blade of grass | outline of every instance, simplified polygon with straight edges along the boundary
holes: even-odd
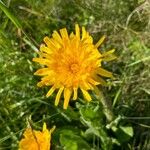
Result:
[[[129,67],[130,67],[142,62],[146,61],[150,59],[150,56],[146,57],[142,59],[136,61],[126,66]]]
[[[32,42],[30,42],[31,41],[30,38],[28,37],[29,36],[24,33],[26,35],[27,38],[23,38],[23,40],[27,45],[29,45],[34,51],[38,53],[39,51],[38,48]],[[28,39],[27,38],[28,38]],[[29,39],[29,40],[28,39]]]
[[[39,50],[35,47],[37,46],[33,46],[38,44],[35,43],[36,42],[31,39],[30,38],[25,32],[22,27],[21,23],[15,16],[8,8],[4,3],[0,0],[0,8],[6,15],[13,23],[18,29],[21,29],[22,33],[31,41],[32,41],[32,43],[33,43],[35,44],[32,44],[31,43],[30,41],[30,46],[32,45],[32,47],[37,53],[38,51]],[[29,42],[28,43],[29,45]]]
[[[113,102],[113,108],[117,102],[122,90],[122,87],[120,87],[116,94],[114,99]]]
[[[14,24],[17,28],[22,28],[20,21],[15,17],[5,4],[0,0],[0,8],[6,15]]]

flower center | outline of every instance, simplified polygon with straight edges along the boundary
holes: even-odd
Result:
[[[70,69],[72,73],[77,73],[79,70],[79,65],[76,63],[74,63],[70,65]]]

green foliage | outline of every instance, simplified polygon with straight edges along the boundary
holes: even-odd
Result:
[[[88,137],[87,138],[91,135],[89,134],[94,134],[96,136],[100,138],[101,142],[101,148],[105,150],[109,150],[109,149],[111,150],[112,148],[112,143],[111,139],[107,134],[105,130],[105,126],[103,120],[102,121],[103,117],[102,108],[99,107],[99,104],[95,105],[97,104],[92,105],[92,103],[89,104],[85,105],[81,105],[77,104],[79,105],[77,106],[80,111],[81,117],[81,122],[87,126],[88,128],[85,132],[85,134],[84,136]]]
[[[69,150],[67,149],[74,150],[79,150],[77,149],[84,150],[91,150],[91,149],[87,142],[80,137],[81,136],[75,135],[75,133],[71,130],[63,130],[62,132],[61,130],[60,138],[60,142],[61,144],[64,148],[64,150]]]
[[[12,14],[2,1],[0,1],[0,8],[7,16],[14,24],[17,28],[21,28],[21,25],[17,18]]]
[[[64,0],[12,0],[14,1],[6,0],[5,5],[0,1],[0,88],[0,149],[9,149],[14,150],[18,149],[18,143],[22,136],[24,130],[30,122],[34,129],[40,129],[45,121],[49,128],[55,124],[56,128],[52,136],[52,149],[61,150],[63,149],[68,150],[91,150],[111,150],[115,149],[122,150],[149,150],[150,148],[150,96],[150,43],[150,26],[149,22],[150,18],[150,2],[141,0],[128,0],[124,1],[120,0]],[[71,31],[74,27],[75,23],[86,26],[87,30],[92,34],[94,38],[95,43],[101,35],[107,35],[108,39],[105,44],[101,47],[101,51],[106,51],[111,48],[115,48],[118,59],[112,63],[104,64],[106,68],[114,73],[115,78],[112,80],[107,80],[108,86],[102,89],[106,98],[113,106],[114,117],[112,122],[108,122],[104,114],[103,107],[100,102],[92,94],[93,100],[91,103],[86,103],[79,97],[78,102],[71,101],[69,108],[66,111],[62,109],[62,103],[57,107],[54,106],[54,97],[46,99],[45,95],[48,89],[46,88],[37,88],[36,83],[40,80],[32,74],[39,66],[32,62],[32,58],[37,55],[37,50],[42,42],[44,35],[50,36],[53,30],[57,30],[63,27],[67,27]],[[22,24],[23,33],[19,28]]]

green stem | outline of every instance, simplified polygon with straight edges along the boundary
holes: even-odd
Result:
[[[114,115],[112,111],[112,109],[110,105],[106,99],[101,91],[97,88],[96,93],[97,98],[99,99],[103,106],[103,110],[106,117],[108,121],[109,122],[113,121],[114,117]]]

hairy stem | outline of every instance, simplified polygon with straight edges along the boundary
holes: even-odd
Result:
[[[96,91],[96,95],[98,99],[99,99],[103,106],[103,110],[106,117],[108,121],[109,122],[110,122],[114,119],[114,115],[112,111],[112,109],[110,105],[101,91],[97,88]]]

